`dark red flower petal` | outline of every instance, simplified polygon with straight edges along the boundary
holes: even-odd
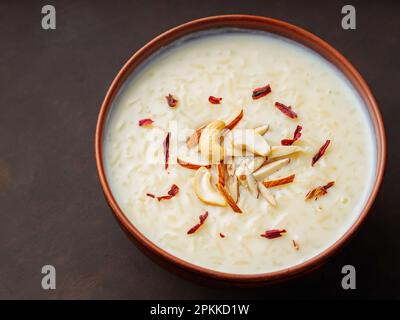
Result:
[[[139,120],[138,124],[140,125],[138,126],[149,126],[153,124],[155,122],[152,119],[148,118],[140,120]]]
[[[173,95],[169,94],[165,97],[169,106],[170,107],[172,108],[177,106],[178,102],[178,101]]]
[[[210,96],[209,99],[208,99],[210,103],[215,104],[220,104],[222,99],[222,97],[218,97]]]
[[[294,119],[297,118],[297,114],[293,111],[291,106],[287,106],[281,103],[277,102],[275,102],[275,106],[283,113],[290,118]]]
[[[272,91],[270,85],[268,84],[265,86],[254,89],[252,95],[252,99],[255,100],[259,99],[265,96],[271,92]]]
[[[324,155],[330,143],[330,140],[326,140],[326,141],[319,150],[314,156],[312,159],[312,166]]]
[[[272,239],[280,237],[287,232],[286,231],[285,229],[273,229],[265,231],[265,233],[260,235],[262,237],[264,237],[268,239]]]
[[[168,168],[169,158],[169,152],[170,136],[170,132],[168,132],[165,139],[163,143],[163,147],[165,158],[165,170],[169,169]]]
[[[281,140],[281,144],[284,145],[291,145],[301,137],[301,134],[302,126],[298,125],[294,133],[293,139],[285,139]]]

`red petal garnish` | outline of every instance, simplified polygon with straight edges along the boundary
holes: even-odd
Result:
[[[138,124],[140,125],[138,126],[148,126],[152,125],[154,121],[152,119],[148,118],[140,120],[139,120]]]
[[[302,126],[298,125],[297,126],[293,136],[293,139],[285,139],[281,140],[281,144],[286,146],[291,145],[301,137],[301,134]]]
[[[271,229],[273,230],[268,230],[264,232],[266,233],[259,235],[262,237],[264,237],[268,239],[272,239],[280,237],[287,232],[286,231],[285,229]]]
[[[163,146],[165,158],[165,167],[166,171],[168,169],[169,153],[169,146],[170,136],[170,132],[168,132],[165,139],[163,143]]]
[[[219,233],[219,235],[221,238],[225,238],[225,235],[223,233]]]
[[[294,181],[295,175],[296,174],[292,174],[292,175],[282,178],[274,180],[266,181],[263,182],[264,186],[267,188],[269,188],[281,185],[290,183]]]
[[[211,104],[220,104],[222,99],[222,97],[218,97],[210,96],[208,99]]]
[[[190,229],[187,232],[188,235],[191,234],[195,233],[204,223],[208,216],[208,212],[206,211],[204,214],[199,216],[199,223],[198,223]]]
[[[172,108],[177,106],[178,102],[178,101],[173,95],[169,94],[165,97],[169,106],[170,107]]]
[[[312,159],[312,166],[324,155],[330,143],[330,140],[326,140],[326,141],[322,147],[321,147],[317,153]]]
[[[297,118],[297,114],[292,110],[291,106],[287,106],[281,103],[277,102],[275,102],[275,106],[283,113],[287,116],[293,119]]]
[[[332,187],[335,183],[336,182],[332,181],[323,186],[320,186],[314,189],[307,193],[305,200],[315,198],[315,200],[317,200],[319,196],[325,195],[326,194],[328,189]]]
[[[252,95],[253,100],[256,100],[265,96],[271,92],[272,91],[270,86],[268,83],[268,85],[254,89]]]
[[[171,187],[171,188],[168,192],[169,195],[174,196],[179,192],[179,187],[177,185],[173,184]]]
[[[172,198],[177,195],[179,191],[179,187],[177,185],[173,184],[168,192],[168,195],[157,197],[158,202],[159,201],[164,200],[168,200]]]
[[[230,123],[225,126],[225,129],[232,130],[239,122],[243,117],[243,111],[242,109],[238,116],[233,119]]]
[[[146,195],[152,198],[156,198],[154,197],[156,196],[150,193],[146,193]]]

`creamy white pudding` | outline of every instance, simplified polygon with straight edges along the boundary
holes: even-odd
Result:
[[[291,267],[315,256],[338,240],[360,214],[371,188],[375,172],[376,151],[375,140],[366,108],[348,81],[329,63],[312,51],[293,42],[269,34],[236,30],[227,30],[216,33],[205,33],[181,40],[163,49],[132,75],[115,99],[107,121],[104,137],[104,160],[106,175],[113,195],[126,216],[148,239],[171,254],[196,265],[223,272],[241,274],[259,274]],[[218,181],[218,167],[215,163],[210,168],[190,169],[176,163],[176,159],[186,150],[190,155],[182,158],[187,162],[197,156],[196,163],[207,165],[211,157],[218,162],[221,158],[213,151],[222,147],[222,159],[232,159],[227,143],[238,151],[237,146],[243,145],[249,158],[244,158],[235,153],[233,159],[236,165],[225,167],[225,186],[232,198],[236,198],[236,187],[232,188],[234,180],[239,184],[239,199],[233,206],[229,205],[225,194],[214,186]],[[215,130],[201,131],[200,142],[189,149],[185,141],[195,130],[204,127]],[[225,126],[242,111],[244,115],[232,130],[224,130]],[[257,132],[250,139],[252,145],[240,142],[242,133]],[[169,168],[165,164],[165,140],[169,131]],[[285,139],[292,139],[297,127],[301,135],[296,141],[281,142]],[[167,195],[173,184],[180,189],[172,188],[169,199],[156,200],[158,196]],[[273,186],[281,178],[287,178],[285,184]],[[325,143],[326,150],[315,157]],[[203,224],[197,228],[201,214]],[[245,176],[245,181],[235,180]],[[170,94],[169,104],[166,98]]]

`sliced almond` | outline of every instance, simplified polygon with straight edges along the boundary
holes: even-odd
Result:
[[[273,173],[277,171],[290,162],[290,158],[286,158],[284,159],[278,160],[267,164],[263,166],[252,174],[257,181],[261,181],[263,180]]]
[[[291,155],[291,154],[304,151],[304,149],[298,146],[292,145],[290,146],[272,146],[271,149],[270,153],[268,156],[269,159],[274,158],[282,157],[284,156]]]
[[[295,174],[292,174],[292,175],[285,177],[273,180],[265,181],[262,182],[263,184],[266,188],[270,188],[290,183],[294,182]]]
[[[256,181],[253,175],[247,167],[248,172],[247,170],[246,180],[247,178],[247,185],[250,192],[253,196],[258,198],[259,194],[259,189]]]
[[[230,122],[225,126],[225,129],[232,130],[240,121],[243,117],[243,110],[241,110],[239,114]]]
[[[238,178],[235,176],[228,176],[226,187],[228,191],[232,197],[236,204],[238,202],[239,198],[239,185]]]
[[[277,204],[275,199],[272,193],[260,182],[258,182],[259,189],[261,194],[264,199],[268,201],[268,203],[272,205],[272,206],[276,206]]]
[[[218,169],[218,183],[219,183],[224,186],[226,186],[225,185],[226,165],[223,163],[219,163],[217,167]]]
[[[235,173],[236,176],[241,185],[247,187],[247,164],[249,160],[244,158],[236,170]]]
[[[242,149],[253,154],[265,157],[269,154],[271,148],[266,140],[259,134],[251,129],[243,129],[237,130],[232,131],[231,137],[232,141],[233,148],[238,150]]]
[[[224,158],[224,149],[220,143],[220,139],[222,131],[225,127],[225,122],[218,120],[216,120],[207,125],[203,130],[201,134],[199,142],[200,152],[204,158],[209,159],[212,163],[216,163]]]
[[[269,130],[269,125],[262,125],[264,126],[260,126],[254,129],[256,132],[262,136]]]
[[[217,188],[225,198],[230,207],[232,208],[234,212],[241,213],[242,213],[242,211],[238,206],[232,197],[229,193],[225,188],[224,186],[219,183],[217,184]]]
[[[232,177],[233,176],[234,176],[236,168],[236,165],[234,161],[230,161],[232,162],[227,163],[226,167],[227,169],[228,175]]]
[[[247,166],[249,169],[251,173],[252,173],[259,169],[264,163],[266,159],[265,157],[259,157],[257,156],[253,158],[247,163]]]
[[[258,197],[259,192],[258,189],[257,182],[254,177],[252,173],[248,167],[249,159],[244,159],[236,171],[236,175],[241,185],[248,189],[253,196]]]
[[[196,170],[202,167],[210,168],[211,166],[209,162],[203,159],[193,158],[192,158],[188,156],[181,155],[177,157],[177,163],[183,167],[194,170]]]
[[[187,139],[186,144],[188,147],[189,148],[193,148],[197,146],[198,146],[200,138],[202,132],[205,127],[205,125],[204,125],[199,128]]]

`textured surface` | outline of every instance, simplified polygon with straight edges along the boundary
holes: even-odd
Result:
[[[394,187],[399,178],[397,128],[400,118],[397,89],[400,79],[400,63],[397,56],[400,25],[398,18],[399,5],[389,1],[378,3],[352,1],[357,10],[357,31],[345,31],[340,28],[342,3],[279,1],[74,1],[52,1],[57,10],[57,31],[45,31],[40,28],[42,1],[2,1],[0,5],[0,89],[0,298],[79,298],[143,299],[152,298],[178,299],[183,298],[322,298],[399,297],[400,240],[396,236],[399,220],[396,198],[399,189]],[[201,286],[183,280],[157,266],[135,248],[119,228],[106,204],[97,178],[93,153],[94,130],[100,104],[111,81],[124,62],[139,48],[156,35],[176,25],[195,18],[224,13],[249,13],[279,18],[306,28],[329,42],[353,62],[370,85],[381,108],[388,134],[388,167],[383,187],[369,217],[357,235],[341,253],[315,273],[295,281],[270,288],[250,289],[218,289]],[[41,267],[52,263],[57,268],[57,289],[52,291],[41,290]],[[357,291],[341,290],[341,266],[351,264],[357,268]]]

